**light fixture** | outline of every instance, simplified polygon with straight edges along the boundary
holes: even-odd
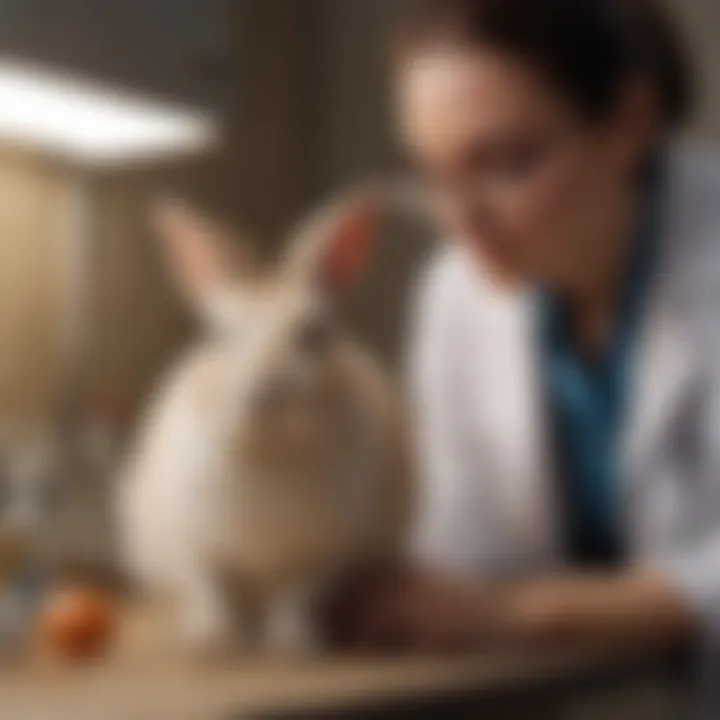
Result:
[[[215,142],[217,124],[213,114],[202,110],[164,102],[140,96],[132,92],[81,79],[48,68],[11,59],[0,59],[0,137],[36,151],[40,151],[89,168],[200,151]]]
[[[62,287],[58,310],[60,317],[60,347],[62,376],[58,390],[57,413],[62,423],[81,410],[87,388],[88,375],[86,347],[91,340],[94,280],[92,267],[97,240],[97,171],[130,169],[135,165],[206,154],[219,142],[218,122],[213,113],[205,109],[166,102],[126,89],[88,80],[55,68],[10,56],[0,56],[0,143],[44,156],[65,166],[67,194],[64,217],[59,219],[56,230],[63,242]]]

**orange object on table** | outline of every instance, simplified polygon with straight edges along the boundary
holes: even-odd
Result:
[[[108,647],[113,637],[116,623],[116,617],[113,603],[107,595],[93,588],[78,586],[64,586],[54,591],[49,597],[42,611],[40,619],[40,633],[44,644],[56,654],[67,659],[78,660],[94,658],[103,653]]]

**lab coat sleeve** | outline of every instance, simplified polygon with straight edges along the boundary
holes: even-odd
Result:
[[[703,639],[716,649],[720,649],[720,563],[720,533],[715,533],[702,543],[682,553],[677,553],[658,562],[657,566],[681,593],[700,621]]]
[[[468,563],[469,546],[462,523],[458,517],[459,495],[467,485],[467,472],[458,433],[462,395],[458,397],[457,386],[463,351],[462,344],[463,334],[458,325],[462,309],[457,307],[456,289],[446,267],[440,262],[433,265],[418,282],[412,307],[408,365],[413,428],[418,462],[418,494],[411,548],[421,562],[453,567],[465,567]]]
[[[683,478],[688,482],[696,482],[702,490],[702,501],[697,504],[697,532],[682,546],[660,558],[655,564],[682,594],[689,605],[694,610],[701,625],[703,642],[715,652],[720,651],[720,382],[708,395],[707,410],[703,413],[700,431],[702,454],[699,477]]]

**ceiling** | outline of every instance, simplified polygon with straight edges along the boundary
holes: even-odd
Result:
[[[68,67],[83,73],[175,99],[211,106],[216,104],[229,89],[232,48],[232,0],[0,0],[0,52],[15,54]]]

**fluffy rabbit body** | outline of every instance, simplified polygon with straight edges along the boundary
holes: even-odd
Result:
[[[249,271],[228,249],[216,227],[179,204],[162,209],[156,223],[179,283],[203,314],[207,333],[175,363],[153,398],[121,480],[120,523],[124,555],[131,573],[148,592],[166,595],[177,603],[182,636],[195,647],[205,648],[253,639],[280,651],[310,650],[320,640],[312,612],[319,594],[342,573],[358,563],[385,558],[399,550],[408,503],[406,457],[398,406],[378,365],[335,324],[333,311],[341,290],[361,264],[371,231],[369,205],[349,202],[316,215],[292,243],[287,257],[273,274],[262,276]]]

